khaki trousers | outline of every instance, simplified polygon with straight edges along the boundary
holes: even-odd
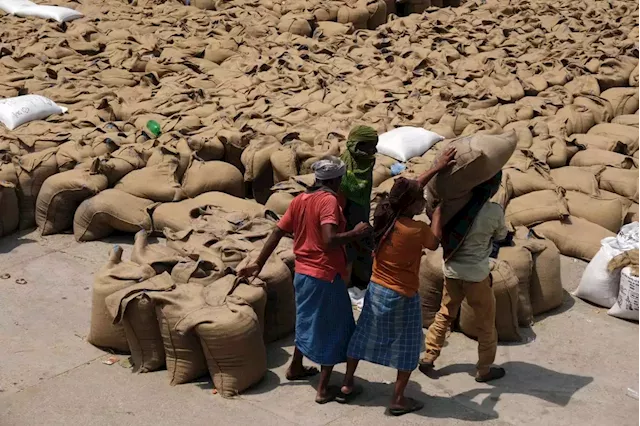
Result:
[[[489,276],[481,282],[474,282],[445,278],[441,307],[428,331],[426,339],[426,353],[423,362],[433,363],[439,356],[446,338],[446,334],[451,325],[458,315],[461,305],[465,298],[473,310],[476,321],[478,339],[478,357],[477,370],[479,375],[486,375],[495,359],[497,344],[497,333],[495,327],[495,314],[496,304]]]

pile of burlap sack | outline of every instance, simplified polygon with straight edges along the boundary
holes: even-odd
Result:
[[[601,240],[638,217],[638,4],[626,1],[591,2],[583,1],[469,1],[456,8],[439,8],[440,2],[409,2],[427,12],[400,18],[391,14],[389,2],[288,2],[262,1],[193,2],[196,8],[174,1],[138,1],[131,3],[114,1],[55,3],[82,11],[84,17],[64,24],[0,15],[0,98],[39,94],[67,107],[69,112],[30,122],[10,131],[0,124],[0,236],[37,225],[45,236],[72,229],[78,242],[100,239],[116,231],[133,233],[142,230],[167,237],[167,247],[197,263],[206,248],[206,261],[217,272],[258,247],[272,225],[269,212],[283,213],[292,198],[310,184],[311,163],[325,155],[341,153],[348,131],[356,124],[369,124],[381,133],[400,126],[424,127],[446,137],[421,156],[409,160],[401,176],[414,177],[428,169],[445,146],[470,142],[465,136],[515,138],[510,157],[499,163],[504,172],[502,187],[494,201],[502,203],[516,234],[512,247],[503,248],[491,269],[498,306],[497,326],[501,340],[518,339],[518,325],[530,325],[534,316],[560,306],[563,295],[559,270],[559,254],[590,260],[599,249]],[[440,303],[442,280],[438,252],[425,254],[421,272],[425,326],[429,325]],[[392,186],[394,159],[378,155],[374,172],[373,207]],[[239,286],[231,285],[224,296],[216,294],[213,305],[235,303],[244,297],[233,294]],[[473,336],[471,312],[463,307],[459,325]],[[476,160],[478,155],[459,151],[459,165]],[[259,229],[255,238],[238,231],[247,223]],[[146,125],[153,119],[163,132],[157,137]],[[153,277],[132,274],[136,285]],[[174,280],[167,294],[181,294]],[[465,198],[460,192],[454,204],[459,209]],[[195,275],[228,277],[206,271]],[[198,332],[198,322],[183,332]],[[431,201],[443,187],[431,189]],[[127,315],[112,312],[118,322]],[[159,274],[153,283],[168,281]],[[388,23],[381,18],[385,6]]]

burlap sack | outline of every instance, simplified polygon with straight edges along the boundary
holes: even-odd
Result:
[[[578,167],[567,166],[551,170],[550,174],[555,184],[569,191],[577,191],[589,195],[599,195],[598,179],[603,170],[605,169],[604,166]]]
[[[575,96],[584,95],[589,95],[600,96],[601,91],[599,86],[598,81],[593,75],[583,75],[576,77],[565,85],[565,89],[567,89],[571,94]]]
[[[85,168],[71,170],[50,176],[43,184],[37,198],[35,221],[44,236],[58,233],[72,228],[75,211],[81,202],[108,188],[108,181],[106,176],[98,172],[99,163],[97,159],[89,169]]]
[[[258,316],[249,303],[234,293],[234,289],[242,282],[232,276],[223,278],[214,284],[204,288],[202,295],[204,302],[199,308],[186,313],[177,323],[175,329],[179,334],[186,334],[195,329],[202,345],[209,371],[216,389],[224,397],[235,396],[260,381],[266,372],[266,351],[261,336],[260,322]]]
[[[134,233],[142,229],[151,231],[152,227],[151,216],[149,212],[156,204],[152,201],[136,197],[115,189],[108,189],[81,203],[75,213],[73,223],[74,235],[77,241],[92,241],[104,238],[116,231]]]
[[[284,215],[284,214],[295,197],[295,196],[288,192],[274,192],[269,198],[264,206],[269,210],[280,216]]]
[[[617,138],[598,134],[574,134],[567,139],[567,144],[570,146],[577,146],[580,150],[589,149],[599,149],[624,154],[626,151],[626,145]]]
[[[180,284],[173,291],[161,292],[152,292],[147,295],[155,302],[158,321],[165,351],[167,370],[171,386],[190,382],[203,376],[208,372],[205,358],[198,336],[191,330],[180,334],[175,328],[188,313],[196,311],[204,305],[203,287],[199,284]]]
[[[373,170],[373,186],[374,188],[386,180],[392,177],[390,168],[384,166],[380,164],[376,164]]]
[[[344,35],[352,34],[355,30],[354,25],[350,23],[344,24],[336,22],[326,21],[321,21],[323,22],[318,22],[313,34],[315,38],[326,37],[328,38],[337,36]]]
[[[88,141],[72,141],[62,144],[56,152],[56,162],[60,171],[67,171],[72,169],[86,160],[110,153],[120,148],[117,143],[107,135],[103,134],[94,140]],[[115,136],[113,137],[116,139],[122,139]]]
[[[570,166],[582,167],[595,166],[606,166],[624,169],[631,169],[634,165],[632,158],[618,153],[597,149],[586,149],[588,150],[578,152],[570,161]]]
[[[612,192],[628,198],[637,203],[638,201],[638,170],[636,169],[627,170],[617,168],[607,167],[598,175],[599,183],[599,187],[604,190]]]
[[[106,176],[110,187],[114,185],[123,177],[132,171],[145,167],[146,163],[142,153],[142,147],[135,145],[126,145],[121,148],[104,157],[104,161],[101,161],[100,168],[100,172]]]
[[[570,214],[562,190],[544,190],[534,192],[511,199],[505,211],[505,220],[509,222],[514,226],[531,226],[539,223],[566,218]]]
[[[524,243],[531,249],[533,264],[530,286],[530,298],[532,311],[533,315],[539,315],[557,307],[561,305],[563,300],[563,290],[561,278],[560,263],[560,253],[554,243],[550,240],[539,238],[533,235]]]
[[[612,121],[612,123],[617,124],[628,126],[632,126],[638,128],[640,124],[639,121],[639,115],[637,114],[626,114],[624,115],[620,115],[615,117]]]
[[[592,112],[596,124],[610,122],[614,116],[613,112],[613,108],[609,101],[599,96],[591,95],[583,95],[574,99],[574,104],[586,107]]]
[[[602,92],[601,97],[609,101],[612,106],[614,116],[618,116],[626,114],[633,114],[638,110],[639,102],[639,98],[638,89],[634,87],[615,87]]]
[[[182,182],[182,189],[186,196],[192,198],[196,197],[202,193],[216,191],[223,192],[240,198],[244,198],[244,184],[242,175],[236,167],[222,161],[211,161],[205,162],[198,159],[194,158],[191,163],[184,176]]]
[[[281,17],[278,26],[278,31],[282,33],[288,32],[297,35],[309,37],[312,33],[312,29],[310,24],[310,20],[312,20],[312,16],[309,14],[302,14],[290,13]]]
[[[537,234],[551,240],[557,247],[563,255],[589,261],[593,258],[600,248],[600,242],[603,238],[616,236],[614,233],[596,224],[580,218],[571,216],[563,221],[556,220],[547,222],[536,226],[534,230]]]
[[[627,146],[626,155],[632,155],[638,151],[639,138],[638,129],[634,127],[611,123],[602,123],[595,126],[589,130],[588,134],[602,135],[615,138]]]
[[[355,29],[367,29],[370,14],[366,7],[366,4],[357,3],[359,4],[353,5],[357,7],[343,6],[338,10],[337,18],[337,22],[344,24],[349,23],[353,24]]]
[[[540,136],[536,136],[531,147],[527,152],[540,162],[545,163],[551,168],[556,168],[565,166],[568,161],[567,149],[565,141],[562,138],[551,135],[544,135]]]
[[[131,260],[137,264],[150,266],[155,270],[158,275],[164,272],[170,272],[176,264],[185,259],[180,253],[172,248],[160,243],[149,244],[148,238],[149,234],[146,230],[140,230],[135,234],[133,248],[131,256]]]
[[[532,254],[525,241],[515,239],[513,246],[504,247],[500,247],[497,259],[507,263],[513,270],[518,280],[518,306],[517,310],[518,316],[518,322],[520,326],[530,326],[533,321],[533,317],[530,296],[530,286],[533,264]]]
[[[521,338],[518,327],[518,279],[513,270],[507,263],[499,260],[491,260],[491,267],[492,287],[496,302],[496,313],[495,324],[499,341],[519,341]],[[466,335],[473,338],[477,338],[476,319],[473,311],[465,299],[460,310],[459,325],[462,332]]]
[[[596,77],[602,90],[614,87],[624,86],[628,83],[630,74],[638,64],[638,59],[630,56],[619,55],[615,58],[608,58],[599,62]]]
[[[226,266],[219,257],[211,253],[202,253],[196,260],[190,259],[181,261],[175,265],[171,272],[171,279],[177,284],[185,284],[183,283],[197,284],[205,287],[212,284],[226,275]]]
[[[567,136],[577,133],[585,133],[596,124],[594,116],[590,109],[583,105],[574,105],[576,104],[566,106],[560,109],[555,116],[555,119],[560,122],[564,122]]]
[[[255,245],[252,243],[246,240],[233,237],[229,237],[214,244],[210,247],[212,252],[219,256],[225,267],[237,269],[238,265],[255,250]]]
[[[513,189],[511,188],[511,184],[509,179],[509,175],[503,173],[503,175],[499,190],[496,193],[490,200],[490,201],[498,204],[502,207],[504,211],[509,201],[513,196]]]
[[[292,148],[287,146],[284,146],[272,153],[270,159],[274,174],[273,179],[274,183],[285,181],[298,174],[298,169],[296,155]]]
[[[154,149],[150,150],[151,154],[147,162],[147,167],[167,163],[171,164],[177,161],[177,165],[175,173],[177,181],[181,181],[192,160],[193,152],[187,140],[183,138],[177,139],[174,138],[170,135],[166,135],[167,141],[163,141],[161,146],[157,147]],[[158,140],[162,141],[163,136]]]
[[[264,337],[265,343],[269,343],[287,336],[293,331],[295,326],[296,310],[292,275],[289,269],[278,256],[271,256],[258,276],[259,279],[266,283],[266,288],[267,299],[264,320]],[[259,253],[257,250],[247,256],[244,260],[239,263],[236,269],[240,269],[258,257]]]
[[[19,220],[19,210],[17,194],[15,185],[6,181],[0,181],[0,237],[11,234],[13,232],[18,228]]]
[[[184,193],[177,178],[178,159],[168,156],[164,162],[153,165],[148,165],[144,168],[132,171],[123,177],[114,187],[116,189],[139,198],[143,198],[154,201],[163,202],[179,201],[184,198]]]
[[[266,211],[265,207],[251,200],[247,200],[235,197],[231,195],[220,192],[208,192],[200,195],[194,198],[172,203],[163,203],[153,210],[153,222],[155,230],[163,230],[167,228],[174,231],[179,231],[191,228],[192,212],[196,212],[208,206],[223,207],[227,210],[245,213],[251,217],[264,217]]]
[[[508,176],[512,193],[512,197],[519,197],[526,194],[537,191],[550,190],[556,190],[556,185],[552,179],[547,168],[536,161],[533,161],[530,167],[525,170],[524,168],[518,169],[511,167],[503,169],[503,175]]]
[[[128,352],[129,350],[123,327],[113,323],[113,318],[109,312],[105,301],[106,297],[118,291],[146,280],[154,276],[155,272],[151,267],[121,260],[123,251],[120,246],[114,246],[110,254],[109,261],[96,273],[93,288],[92,299],[91,322],[90,329],[87,341],[93,345],[119,351]]]
[[[571,191],[566,192],[566,198],[571,216],[579,217],[601,226],[612,232],[617,233],[622,225],[628,210],[618,199],[604,199],[597,195],[586,195],[581,192]]]
[[[422,255],[420,266],[420,284],[419,291],[421,302],[423,327],[428,328],[433,323],[436,314],[439,310],[441,305],[444,282],[444,276],[442,270],[443,256],[441,247],[435,251],[428,251]]]
[[[113,319],[113,324],[121,324],[124,328],[126,338],[131,354],[134,372],[144,373],[162,369],[165,365],[165,354],[163,341],[160,331],[154,302],[149,298],[148,293],[155,291],[168,291],[176,287],[166,272],[148,279],[139,284],[135,284],[113,293],[106,298],[106,306]]]
[[[37,153],[27,154],[13,159],[17,180],[17,192],[20,209],[20,217],[19,229],[27,229],[35,225],[35,211],[38,194],[45,180],[56,173],[58,170],[55,155],[58,148],[52,148]]]
[[[624,224],[627,224],[640,221],[639,204],[637,203],[633,203],[627,212],[627,214],[624,220]]]
[[[456,139],[448,145],[457,149],[456,162],[454,166],[443,171],[430,181],[426,188],[427,202],[427,211],[430,216],[436,206],[442,202],[442,220],[445,224],[465,205],[469,198],[471,189],[479,184],[486,181],[492,177],[502,168],[514,151],[517,141],[514,131],[499,136],[489,135],[481,135]]]

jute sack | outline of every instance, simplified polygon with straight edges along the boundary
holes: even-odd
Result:
[[[505,220],[509,222],[514,226],[529,226],[553,220],[559,220],[565,218],[570,214],[562,190],[544,190],[534,192],[511,199],[505,211]]]
[[[238,265],[253,252],[255,251],[255,245],[252,243],[243,239],[229,237],[212,245],[210,248],[212,252],[219,256],[225,267],[237,269]]]
[[[134,233],[142,229],[150,231],[153,227],[149,211],[157,204],[152,201],[136,197],[115,189],[108,189],[81,203],[75,213],[73,223],[74,235],[77,241],[93,241],[107,237],[114,231],[120,231]]]
[[[249,303],[234,293],[235,288],[240,284],[240,280],[225,277],[214,284],[205,287],[203,291],[204,302],[197,310],[192,310],[179,320],[175,328],[178,333],[185,334],[195,330],[201,342],[209,371],[216,389],[224,397],[233,397],[260,381],[266,372],[266,349],[261,337],[260,321],[257,314]]]
[[[57,163],[55,158],[56,148],[52,148],[37,153],[27,154],[20,157],[14,157],[13,160],[17,178],[18,198],[20,210],[20,217],[19,229],[27,229],[35,225],[35,208],[38,195],[41,188],[45,180],[58,172]]]
[[[614,116],[618,116],[635,113],[638,109],[639,105],[639,98],[638,89],[634,87],[615,87],[602,92],[601,97],[609,101],[612,106]]]
[[[0,237],[11,234],[13,232],[18,228],[19,220],[19,211],[17,194],[15,185],[6,181],[0,181]]]
[[[323,36],[328,38],[329,37],[352,34],[355,29],[351,23],[346,24],[342,24],[337,22],[327,21],[316,22],[318,23],[314,31],[314,37],[319,37]]]
[[[426,188],[427,200],[427,211],[430,216],[436,206],[442,202],[442,220],[445,225],[468,201],[472,188],[490,179],[502,168],[514,151],[517,143],[516,133],[513,131],[502,135],[481,135],[456,139],[448,145],[457,149],[455,165],[443,171],[430,181]]]
[[[257,277],[266,283],[266,291],[267,299],[264,320],[264,339],[265,343],[269,343],[287,336],[293,331],[295,326],[296,310],[292,275],[289,269],[278,256],[271,256]],[[257,259],[259,252],[255,251],[247,256],[244,260],[239,263],[236,269],[240,269],[248,264],[253,260]]]
[[[284,215],[290,204],[294,200],[295,196],[288,192],[274,192],[269,198],[266,203],[265,207],[280,216]]]
[[[508,174],[503,174],[501,182],[500,187],[494,196],[489,200],[500,205],[504,210],[509,202],[513,195],[513,189],[512,189]]]
[[[523,243],[529,248],[532,254],[533,265],[530,286],[530,297],[532,312],[533,315],[539,315],[557,307],[561,305],[563,301],[563,289],[561,280],[560,261],[560,253],[558,249],[552,241],[547,239],[541,238],[534,234],[529,238],[524,237]],[[528,228],[523,230],[528,233]]]
[[[62,144],[56,152],[56,162],[60,171],[65,171],[73,169],[77,165],[82,163],[86,160],[110,153],[118,149],[119,147],[116,142],[111,139],[108,136],[102,135],[88,143],[85,141],[72,141]]]
[[[207,373],[207,365],[200,341],[196,334],[192,330],[184,333],[179,333],[176,328],[183,318],[190,312],[196,311],[202,307],[204,303],[203,287],[199,284],[179,284],[174,290],[163,292],[153,292],[148,294],[155,304],[156,308],[156,314],[164,346],[166,366],[171,386],[190,382],[203,376]]]
[[[632,203],[628,210],[624,220],[624,224],[627,224],[640,221],[639,203]]]
[[[512,189],[512,197],[518,197],[533,192],[547,190],[556,190],[556,185],[552,179],[547,168],[536,161],[534,161],[532,165],[525,170],[521,170],[511,167],[503,169],[503,175],[507,175]]]
[[[581,192],[571,191],[567,191],[566,198],[571,216],[582,218],[601,226],[612,232],[618,232],[628,211],[618,199],[604,199],[596,195],[587,195]]]
[[[156,272],[150,267],[122,260],[123,249],[119,246],[114,246],[109,256],[109,261],[95,275],[92,297],[91,324],[87,341],[95,346],[108,348],[125,352],[130,351],[122,325],[113,325],[113,319],[108,310],[105,299],[110,295],[118,291],[146,280],[154,276]]]
[[[312,20],[312,16],[308,14],[288,13],[280,18],[278,26],[278,31],[282,33],[288,32],[294,34],[302,36],[310,37],[312,33],[312,29],[309,21]]]
[[[567,147],[565,142],[562,138],[550,135],[535,136],[532,146],[527,152],[539,161],[547,164],[551,168],[556,168],[565,166],[568,161]]]
[[[384,166],[380,164],[375,164],[373,171],[373,186],[374,188],[386,180],[392,177],[390,168]]]
[[[108,188],[108,181],[106,176],[98,172],[99,163],[97,159],[89,169],[85,168],[75,169],[53,175],[46,179],[37,197],[35,222],[44,236],[58,233],[72,228],[75,211],[81,202]]]
[[[500,247],[497,259],[507,263],[513,270],[518,280],[518,306],[517,310],[518,316],[518,322],[520,326],[530,326],[533,321],[533,317],[530,296],[530,286],[533,264],[533,260],[531,252],[529,248],[527,248],[526,241],[514,240],[514,245],[506,247]]]
[[[611,123],[603,123],[593,127],[589,130],[588,134],[602,135],[616,138],[627,146],[626,155],[632,155],[638,151],[639,138],[638,129],[634,127]]]
[[[573,104],[564,107],[559,110],[555,116],[555,120],[564,121],[566,125],[567,136],[576,133],[585,133],[596,124],[594,116],[590,109],[583,105],[577,105]]]
[[[627,114],[623,115],[620,115],[615,117],[612,121],[612,123],[617,124],[628,126],[639,127],[639,115],[637,114]]]
[[[597,149],[586,149],[588,150],[578,152],[570,161],[570,166],[582,167],[595,166],[606,166],[624,169],[631,169],[634,164],[632,158],[618,153]]]
[[[620,55],[616,58],[608,58],[599,62],[596,77],[602,90],[609,89],[607,88],[624,86],[628,83],[630,74],[638,64],[638,59],[633,57]]]
[[[194,158],[191,164],[184,175],[182,182],[182,188],[186,196],[192,198],[206,192],[218,191],[242,198],[244,197],[244,184],[242,175],[236,167],[228,163],[221,161],[211,161],[205,162],[198,159]]]
[[[567,166],[550,170],[551,177],[556,185],[561,187],[569,191],[576,191],[591,195],[599,195],[598,178],[605,168],[604,166],[580,167]]]
[[[298,174],[298,168],[296,155],[292,148],[288,146],[282,146],[281,148],[271,154],[270,159],[274,174],[273,179],[274,183],[276,184],[280,182],[285,181]]]
[[[135,170],[145,167],[146,162],[143,156],[141,147],[136,145],[126,145],[121,148],[105,156],[100,165],[100,172],[106,176],[110,187],[114,185],[123,177],[134,170]]]
[[[580,150],[589,149],[599,149],[624,154],[626,151],[626,145],[617,138],[598,134],[574,134],[567,139],[567,144],[570,146],[577,146]]]
[[[184,198],[184,194],[177,177],[178,160],[174,157],[166,157],[166,161],[153,165],[148,165],[144,168],[132,171],[123,177],[114,187],[114,188],[140,198],[148,199],[153,201],[164,202],[178,201]]]
[[[165,352],[154,303],[148,296],[148,292],[159,291],[167,291],[176,287],[167,272],[157,275],[139,284],[132,285],[114,293],[106,298],[106,305],[113,320],[113,324],[121,324],[124,328],[126,339],[130,350],[135,372],[144,373],[159,370],[165,366]]]
[[[221,192],[209,192],[200,195],[194,198],[172,203],[163,203],[153,210],[153,220],[154,228],[158,230],[163,230],[167,228],[174,231],[179,231],[191,228],[192,217],[191,214],[207,206],[223,207],[227,210],[245,213],[251,217],[264,217],[267,210],[261,205],[252,200],[241,199]]]
[[[589,261],[593,258],[600,248],[600,242],[603,238],[615,236],[614,233],[598,225],[581,218],[571,216],[563,221],[556,220],[547,222],[536,226],[534,230],[537,234],[552,241],[557,247],[563,255]]]
[[[167,163],[172,164],[177,162],[175,174],[177,180],[181,181],[192,160],[193,152],[189,144],[186,139],[180,138],[182,139],[170,139],[154,149],[150,150],[151,154],[146,165],[147,167]],[[167,139],[173,136],[172,135],[166,134]],[[159,137],[162,139],[164,135]]]
[[[159,243],[149,244],[148,238],[149,234],[146,230],[140,230],[135,235],[133,248],[131,256],[131,260],[137,264],[150,266],[155,270],[158,275],[164,272],[171,272],[175,265],[185,259],[179,252],[170,247]]]
[[[365,5],[358,3],[355,8],[346,5],[341,7],[338,11],[337,18],[337,22],[344,24],[352,23],[355,29],[367,29],[367,25],[369,20],[370,14]]]
[[[433,323],[436,314],[440,309],[444,284],[444,276],[442,270],[443,255],[441,247],[435,251],[428,251],[422,255],[420,266],[420,284],[419,291],[421,302],[423,327],[428,328]]]
[[[496,300],[496,310],[495,325],[499,341],[519,341],[521,338],[518,327],[518,279],[513,270],[507,263],[499,260],[491,260],[491,268],[492,288],[494,296]],[[467,336],[477,339],[476,319],[473,311],[465,299],[461,306],[459,321],[460,329]]]
[[[638,201],[638,169],[632,169],[628,170],[609,167],[606,167],[599,175],[599,187],[604,190],[612,192],[628,198],[637,203]]]
[[[614,116],[613,111],[613,107],[609,101],[599,96],[591,95],[583,95],[574,99],[574,104],[584,106],[592,112],[596,124],[610,122]]]

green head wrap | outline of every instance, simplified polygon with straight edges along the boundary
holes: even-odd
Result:
[[[372,150],[363,150],[363,146],[369,145],[375,147],[378,142],[378,134],[374,129],[368,126],[357,126],[351,130],[346,143],[347,149],[341,156],[342,161],[345,163],[347,171],[342,180],[341,189],[346,198],[361,205],[369,205],[373,181],[373,168],[375,163],[375,159],[374,155],[367,152]]]

